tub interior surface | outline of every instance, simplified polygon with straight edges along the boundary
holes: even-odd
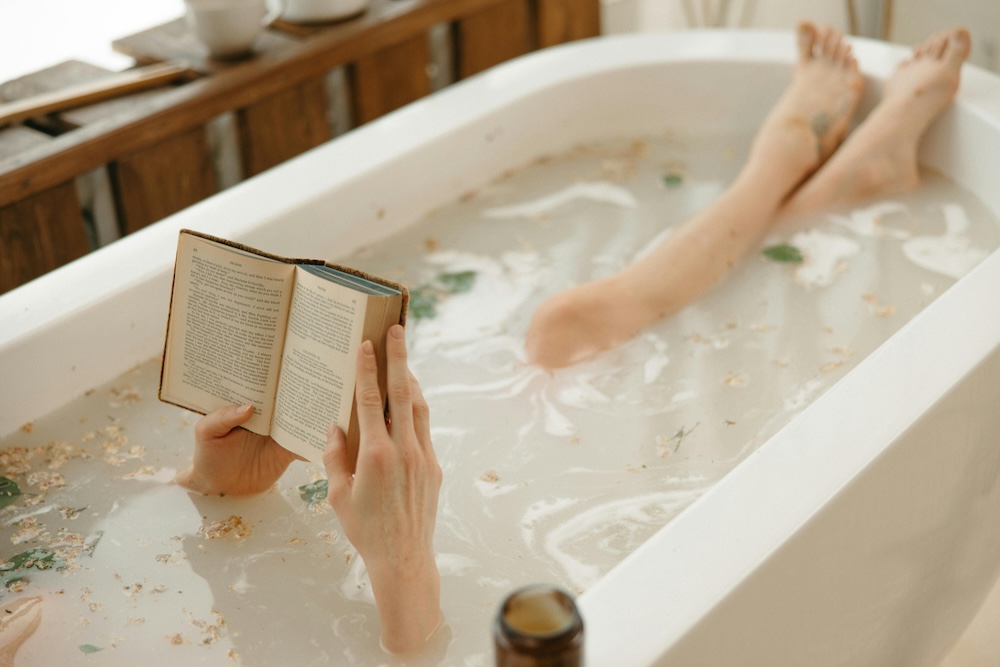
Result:
[[[46,543],[74,561],[66,572],[28,570],[24,592],[41,591],[47,600],[44,624],[19,657],[28,663],[75,662],[88,643],[123,661],[148,659],[150,645],[170,663],[217,664],[229,656],[243,663],[378,663],[377,624],[362,569],[323,502],[310,506],[298,487],[316,482],[321,470],[295,465],[273,492],[250,500],[193,497],[167,482],[190,454],[194,416],[156,402],[155,390],[177,228],[194,227],[283,254],[329,257],[424,287],[474,271],[469,291],[445,289],[435,318],[411,324],[412,361],[431,402],[435,443],[445,471],[438,535],[447,626],[429,650],[428,663],[490,664],[488,625],[500,596],[522,581],[551,580],[584,593],[584,608],[608,599],[605,573],[647,545],[719,480],[828,393],[920,311],[942,305],[955,278],[941,267],[969,266],[997,246],[1000,196],[989,175],[997,173],[1000,108],[990,117],[989,83],[973,70],[963,84],[964,101],[935,124],[921,152],[923,164],[962,184],[964,192],[928,172],[929,189],[913,197],[812,219],[777,231],[766,243],[792,241],[799,234],[830,262],[797,280],[795,268],[748,257],[721,290],[604,359],[548,377],[524,365],[519,346],[529,314],[543,297],[574,281],[605,275],[644,250],[659,232],[717,195],[742,160],[753,130],[787,82],[794,48],[789,35],[773,37],[711,34],[594,43],[593,58],[572,47],[518,62],[419,102],[0,299],[0,357],[7,373],[33,381],[2,388],[2,461],[26,496],[3,511],[0,541],[16,552]],[[861,41],[856,50],[870,82],[886,74],[903,53]],[[9,454],[32,447],[28,469],[11,473]],[[856,251],[834,253],[830,236],[845,237]],[[690,544],[667,541],[666,563]],[[535,205],[534,218],[508,215],[526,204]],[[698,562],[713,571],[728,571],[717,557]],[[670,613],[698,614],[700,608],[681,602]],[[683,187],[669,186],[662,177],[680,171]],[[557,195],[564,201],[547,211],[538,203]],[[621,188],[637,196],[635,208],[624,203]],[[563,74],[550,78],[543,64],[553,62]],[[540,108],[552,123],[539,132]],[[562,157],[529,167],[539,156]]]

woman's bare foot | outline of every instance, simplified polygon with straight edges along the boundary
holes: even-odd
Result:
[[[818,27],[803,21],[797,29],[798,61],[792,82],[765,120],[756,137],[744,171],[781,167],[794,187],[830,157],[846,135],[862,93],[863,81],[849,45],[838,31],[828,27]]]
[[[917,153],[919,143],[930,125],[952,102],[958,89],[961,67],[969,54],[971,43],[968,30],[957,28],[934,36],[915,48],[912,57],[902,63],[885,84],[882,100],[841,148],[789,201],[782,213],[796,215],[853,203],[867,198],[912,190],[919,184]]]
[[[566,290],[548,299],[534,313],[525,339],[529,360],[551,368],[567,366],[624,342],[649,325],[687,305],[717,283],[744,254],[756,244],[776,218],[779,209],[790,193],[834,151],[848,130],[851,117],[860,98],[863,81],[848,45],[837,31],[802,22],[798,32],[799,59],[792,82],[765,121],[756,138],[746,165],[731,187],[718,200],[686,222],[655,249],[614,276]]]

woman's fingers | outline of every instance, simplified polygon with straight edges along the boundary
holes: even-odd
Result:
[[[334,424],[327,432],[327,445],[323,458],[328,480],[328,499],[333,509],[338,510],[349,495],[352,480],[348,460],[346,438],[342,430]]]
[[[369,339],[362,343],[358,356],[356,387],[356,406],[361,433],[372,437],[382,433],[387,433],[386,428],[383,401],[378,385],[377,372],[377,363],[373,344]]]
[[[403,327],[397,324],[390,327],[386,339],[387,377],[387,390],[391,427],[390,431],[395,434],[405,434],[413,430],[412,398],[412,391],[410,375],[407,365],[407,354]]]
[[[434,453],[430,431],[430,414],[429,407],[423,395],[418,382],[411,372],[409,374],[412,396],[412,413],[415,433],[422,449],[433,457]]]

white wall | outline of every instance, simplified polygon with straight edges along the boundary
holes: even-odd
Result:
[[[973,49],[969,60],[973,63],[1000,73],[1000,0],[895,0],[890,35],[892,41],[907,44],[915,44],[930,32],[962,24],[970,30],[973,40]]]
[[[853,2],[853,33],[869,37],[887,37],[889,41],[910,45],[918,43],[933,32],[959,25],[967,26],[973,35],[973,49],[970,62],[1000,72],[1000,0],[602,0],[605,32],[659,31],[709,26],[791,29],[800,19],[808,19],[816,23],[831,25],[847,33],[852,32],[852,14],[848,3]],[[888,26],[881,25],[887,16]]]

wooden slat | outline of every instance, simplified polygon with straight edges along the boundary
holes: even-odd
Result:
[[[119,159],[110,165],[112,185],[116,197],[119,219],[123,234],[130,233],[214,194],[217,189],[206,134],[203,128],[196,128]]]
[[[129,95],[62,112],[53,116],[66,131],[83,127],[97,123],[101,123],[119,116],[130,117],[137,113],[141,114],[145,111],[155,109],[159,100],[165,95],[170,95],[174,89],[168,86],[161,88],[134,93]]]
[[[89,104],[125,95],[129,93],[160,86],[188,75],[191,71],[185,67],[160,63],[111,75],[98,81],[78,84],[43,94],[35,95],[18,101],[0,104],[0,126],[27,119],[40,115],[81,107]]]
[[[458,21],[458,45],[457,49],[459,62],[458,70],[460,78],[465,78],[505,61],[524,54],[533,49],[533,39],[529,13],[526,0],[505,0],[505,1],[470,15]]]
[[[38,95],[43,95],[75,84],[95,81],[113,74],[109,70],[86,62],[75,60],[68,60],[30,74],[0,84],[0,100],[7,102],[22,100]]]
[[[75,84],[93,82],[110,76],[114,73],[102,67],[78,60],[68,60],[7,82],[0,85],[0,99],[7,103],[20,101],[62,89]],[[57,116],[43,116],[33,118],[32,122],[36,128],[41,128],[53,135],[62,133],[68,130]],[[73,176],[68,174],[46,185],[52,186]]]
[[[0,129],[0,155],[14,155],[28,149],[45,143],[51,141],[51,137],[43,133],[28,127],[22,126],[16,126],[11,128]]]
[[[352,87],[356,124],[363,124],[430,93],[430,82],[427,72],[429,52],[426,32],[366,57],[358,59],[352,71]]]
[[[263,171],[322,143],[332,137],[326,117],[327,100],[323,78],[314,78],[241,109],[238,114],[240,140],[245,174],[249,177]]]
[[[0,209],[0,293],[10,290],[84,255],[90,250],[75,187],[71,181]]]
[[[0,293],[10,290],[87,253],[90,249],[83,217],[74,184],[69,182],[5,207],[0,207]],[[0,130],[0,155],[15,155],[34,146],[41,146],[53,140],[50,136],[27,127],[18,126]]]
[[[597,36],[601,34],[600,7],[600,0],[536,0],[538,15],[538,41],[539,49],[579,39]]]

